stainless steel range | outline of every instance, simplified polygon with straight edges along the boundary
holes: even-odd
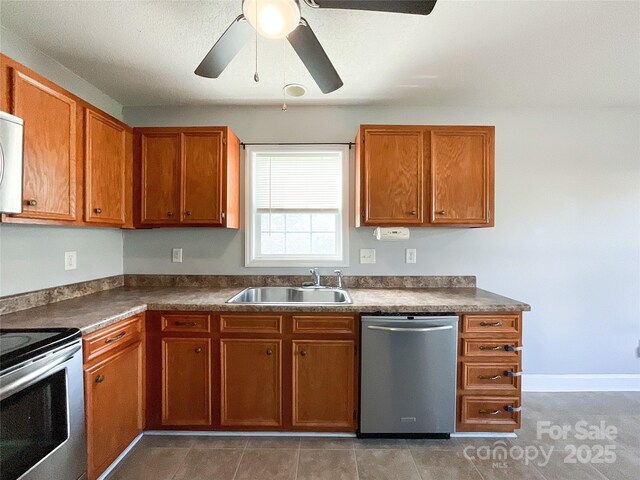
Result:
[[[76,329],[4,330],[0,330],[0,480],[49,480],[56,479],[73,480],[86,478],[86,444],[85,439],[81,336],[80,331]]]

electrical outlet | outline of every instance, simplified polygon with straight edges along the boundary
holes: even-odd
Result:
[[[182,263],[182,248],[173,248],[172,251],[172,263]]]
[[[410,264],[415,264],[417,260],[417,250],[414,248],[409,248],[405,249],[405,263]]]
[[[75,270],[77,267],[77,252],[75,251],[68,251],[70,252],[65,252],[65,256],[64,265],[65,270]]]
[[[376,250],[374,249],[360,249],[360,264],[375,264],[376,262]]]

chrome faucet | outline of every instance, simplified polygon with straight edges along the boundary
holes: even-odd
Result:
[[[316,287],[320,287],[321,285],[321,277],[318,268],[313,268],[309,270],[313,277],[313,286]]]
[[[343,272],[342,274],[341,270],[335,270],[334,272],[336,275],[336,286],[338,289],[342,289],[343,287]]]

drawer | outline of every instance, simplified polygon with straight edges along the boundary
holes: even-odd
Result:
[[[220,316],[220,329],[221,333],[260,333],[279,334],[282,330],[282,315],[239,315],[225,314]]]
[[[467,338],[462,338],[460,346],[460,355],[467,357],[490,357],[521,358],[521,342],[516,339],[503,339],[497,340],[489,339]]]
[[[310,333],[351,334],[355,334],[355,317],[346,315],[344,316],[314,315],[293,315],[293,332],[300,334]]]
[[[520,392],[520,361],[515,362],[491,363],[462,362],[460,370],[461,377],[460,380],[462,389],[485,390],[512,390],[516,392]],[[516,375],[510,375],[507,373],[513,373]]]
[[[208,314],[161,314],[161,331],[169,333],[183,332],[194,333],[209,333],[211,330],[211,316]]]
[[[462,333],[501,333],[521,335],[520,314],[515,314],[501,315],[495,314],[479,315],[481,314],[463,315],[462,328]]]
[[[458,431],[511,431],[520,427],[520,411],[509,411],[509,407],[519,410],[520,406],[520,396],[460,396],[460,421],[458,427]]]
[[[127,345],[134,341],[139,341],[142,339],[143,323],[143,315],[138,315],[127,319],[126,319],[92,333],[83,338],[83,350],[84,362],[88,361],[113,350],[121,346]]]

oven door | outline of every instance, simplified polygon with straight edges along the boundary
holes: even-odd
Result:
[[[49,480],[55,478],[74,480],[82,478],[86,471],[86,454],[84,420],[84,401],[81,345],[78,341],[12,368],[0,375],[0,480]]]

